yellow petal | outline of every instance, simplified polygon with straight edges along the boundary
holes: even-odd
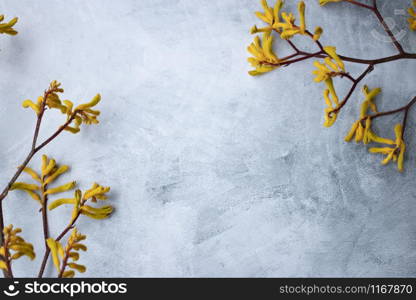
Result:
[[[80,128],[73,127],[69,126],[66,126],[64,130],[67,131],[68,131],[74,134],[78,133],[80,130]]]
[[[72,198],[63,198],[53,201],[50,205],[49,203],[48,209],[51,210],[52,210],[62,205],[67,204],[74,204],[76,203],[76,199]]]
[[[62,165],[64,166],[61,166],[51,175],[45,180],[45,184],[49,184],[55,180],[56,180],[57,177],[66,172],[69,168],[67,165]]]
[[[392,159],[394,154],[394,151],[391,151],[387,156],[381,163],[384,165],[388,164]]]
[[[75,252],[71,252],[68,254],[71,259],[75,261],[79,260],[79,255],[80,257],[79,253]]]
[[[46,240],[48,246],[51,251],[51,254],[53,262],[58,272],[60,272],[60,261],[58,255],[58,248],[57,244],[60,243],[56,241],[52,238],[48,238],[47,241]]]
[[[343,62],[340,58],[336,52],[336,47],[330,46],[326,46],[325,48],[324,46],[324,51],[333,59],[337,62],[338,66],[345,72],[345,66]]]
[[[316,27],[314,32],[313,39],[314,40],[316,41],[319,40],[323,32],[323,29],[322,28],[318,26],[319,27]]]
[[[347,142],[350,142],[353,137],[355,134],[358,127],[360,121],[355,121],[357,122],[354,122],[349,132],[345,138],[346,143]]]
[[[73,278],[75,276],[75,272],[72,270],[67,270],[69,271],[65,271],[62,276],[64,278]]]
[[[76,243],[72,245],[71,248],[78,251],[80,250],[85,251],[87,251],[87,247],[83,244],[79,243]]]
[[[14,183],[13,183],[10,189],[10,190],[14,190],[18,189],[19,190],[23,190],[36,191],[40,189],[39,186],[38,186],[34,184],[29,184],[22,182],[16,182]]]
[[[68,267],[69,267],[78,271],[81,273],[84,273],[86,271],[86,267],[82,265],[74,263],[68,263]]]
[[[25,167],[23,170],[24,172],[28,174],[35,180],[39,182],[41,182],[41,180],[39,174],[33,170],[33,169],[29,167]]]
[[[38,105],[34,103],[30,100],[25,100],[24,102],[23,100],[22,106],[25,108],[29,107],[33,109],[36,113],[37,114],[41,113],[40,112],[40,108],[39,105]]]
[[[298,4],[298,10],[300,18],[300,30],[301,34],[305,34],[306,27],[305,16],[305,5],[304,1],[300,1]]]
[[[361,123],[362,122],[359,122],[355,137],[355,141],[358,143],[362,141],[364,133],[364,129]]]
[[[42,176],[46,176],[47,175],[54,169],[56,165],[56,161],[54,159],[50,159],[47,166],[42,170]]]
[[[398,169],[401,173],[404,169],[404,156],[406,148],[406,146],[403,142],[400,148],[400,152],[399,154],[397,164],[398,162]]]
[[[99,103],[101,99],[101,98],[100,94],[95,95],[97,96],[92,97],[94,98],[89,102],[84,104],[82,104],[75,108],[75,110],[79,111],[84,109],[93,107]]]
[[[49,189],[44,193],[48,195],[52,194],[61,193],[69,190],[74,188],[76,184],[75,180],[64,185],[54,188]]]

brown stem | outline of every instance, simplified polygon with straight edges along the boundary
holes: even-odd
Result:
[[[16,172],[12,177],[0,195],[0,246],[3,245],[4,235],[3,237],[4,222],[4,218],[2,202],[9,192],[11,187],[16,181],[19,176],[20,176],[24,169],[36,153],[48,144],[58,136],[74,119],[78,111],[74,111],[72,114],[62,126],[60,126],[58,130],[43,142],[40,145],[36,146],[36,144],[40,128],[41,122],[43,116],[43,112],[39,114],[35,129],[31,150],[26,157],[23,163],[19,167]],[[42,107],[42,111],[46,110],[44,104]],[[45,96],[47,96],[47,92],[45,92]]]
[[[62,266],[60,271],[58,275],[58,278],[62,278],[63,276],[64,271],[65,273],[65,269],[67,265],[69,257],[69,251],[66,251],[65,254],[65,256],[62,262]]]
[[[405,52],[402,46],[398,41],[393,33],[385,21],[380,12],[377,5],[377,1],[375,0],[373,0],[373,9],[372,9],[378,19],[382,25],[384,29],[391,39],[393,43],[399,52],[400,54],[404,54]]]
[[[406,111],[410,110],[410,109],[416,102],[416,97],[414,97],[408,104],[402,107],[389,111],[377,113],[369,116],[373,119],[380,117],[397,113],[402,111]]]
[[[373,71],[374,67],[373,65],[369,65],[365,71],[356,79],[354,80],[353,84],[350,89],[347,95],[341,103],[337,106],[332,113],[336,113],[339,112],[348,101],[352,95],[355,90],[357,86],[365,77],[368,74],[372,71]]]
[[[58,236],[58,237],[54,240],[59,241],[72,229],[73,229],[75,223],[79,217],[80,216],[80,212],[78,212],[78,213],[74,219],[72,221]],[[50,254],[50,250],[49,247],[46,247],[42,262],[42,264],[38,274],[38,278],[42,278],[46,265],[48,259]],[[85,203],[85,202],[86,201],[82,202]]]
[[[415,97],[406,105],[405,109],[405,113],[403,121],[403,129],[402,136],[404,140],[404,135],[407,123],[407,120],[409,111],[416,102],[416,97]]]
[[[4,242],[4,251],[5,255],[3,256],[5,264],[6,264],[7,270],[3,270],[4,276],[5,278],[9,278],[13,279],[14,278],[12,269],[11,264],[9,252],[8,248],[9,244],[9,240],[7,238]]]

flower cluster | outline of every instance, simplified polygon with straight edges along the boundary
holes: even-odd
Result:
[[[66,247],[64,248],[60,242],[52,238],[47,239],[47,244],[51,252],[52,258],[54,265],[58,273],[58,277],[67,278],[71,278],[75,276],[75,270],[83,274],[86,270],[86,266],[82,265],[75,262],[79,260],[79,250],[87,251],[87,247],[80,242],[86,239],[86,236],[79,233],[76,228],[74,228],[68,240]],[[68,267],[73,270],[66,270],[67,266]]]
[[[330,127],[335,124],[341,110],[352,96],[359,83],[372,71],[376,65],[392,61],[391,57],[369,60],[339,55],[336,47],[324,45],[319,41],[324,29],[316,27],[314,33],[308,31],[305,18],[305,1],[300,1],[297,7],[299,18],[298,24],[293,13],[283,12],[283,1],[277,0],[274,6],[270,7],[266,0],[260,0],[264,12],[255,12],[256,16],[267,25],[259,28],[257,26],[251,27],[250,34],[262,33],[263,37],[256,36],[253,43],[247,48],[252,56],[247,60],[255,70],[248,71],[250,75],[260,75],[271,71],[283,66],[287,66],[307,59],[318,58],[313,64],[315,68],[312,72],[315,82],[326,84],[322,95],[325,101],[324,127]],[[381,92],[380,88],[370,89],[365,84],[362,90],[365,98],[361,106],[360,117],[352,126],[344,141],[350,142],[353,138],[358,143],[366,144],[375,143],[388,146],[379,148],[372,147],[368,150],[372,153],[381,153],[387,156],[381,163],[386,164],[392,160],[397,162],[399,172],[403,170],[404,153],[406,148],[403,136],[407,118],[407,114],[411,106],[416,103],[416,97],[405,106],[391,111],[378,113],[375,101],[376,96]],[[323,6],[329,3],[342,2],[347,2],[353,5],[367,9],[374,13],[392,40],[399,53],[393,60],[416,58],[416,54],[407,53],[394,35],[378,9],[376,0],[372,5],[350,0],[319,0],[318,3]],[[375,134],[371,128],[372,123],[375,118],[402,112],[406,113],[402,123],[395,126],[396,140],[383,138]],[[300,50],[291,38],[296,35],[303,35],[309,37],[318,48],[318,52],[308,52]],[[294,53],[285,57],[279,57],[273,50],[273,33],[293,49]],[[352,86],[344,98],[339,97],[336,90],[334,81],[337,77],[342,79],[346,78],[352,82]],[[366,70],[359,76],[355,78],[346,71],[345,61],[367,65]],[[413,7],[408,10],[410,15],[409,22],[411,30],[416,30],[416,0],[413,0]]]
[[[98,184],[94,183],[91,188],[82,193],[79,189],[75,189],[73,198],[59,198],[54,200],[48,205],[48,201],[50,196],[66,192],[72,190],[76,187],[76,182],[72,181],[55,187],[51,185],[63,174],[69,170],[69,166],[65,165],[58,165],[55,160],[43,154],[40,173],[29,167],[26,167],[22,170],[31,177],[36,183],[16,182],[12,185],[11,190],[21,190],[28,194],[42,206],[42,212],[45,219],[46,215],[46,209],[51,210],[65,204],[73,205],[72,213],[68,225],[64,231],[64,233],[73,227],[80,215],[84,215],[93,219],[104,219],[109,217],[113,211],[112,205],[106,205],[95,207],[87,204],[88,202],[95,203],[109,199],[107,195],[111,187],[105,187]],[[64,251],[59,241],[52,238],[47,238],[47,244],[51,252],[55,266],[60,269],[58,255],[66,262],[69,257],[75,260],[78,256],[72,252],[73,249],[78,250],[78,242],[85,238],[85,236],[78,234],[75,229],[72,234]],[[86,268],[72,262],[67,264],[68,267],[82,271]],[[73,277],[75,273],[71,270],[67,271],[63,270],[61,273],[62,277]]]
[[[23,231],[19,228],[13,228],[13,225],[9,225],[4,228],[3,232],[4,240],[3,244],[0,248],[0,269],[4,270],[9,271],[11,264],[12,260],[16,260],[23,256],[27,256],[32,260],[36,257],[34,249],[32,244],[28,243],[21,237],[17,235]]]
[[[58,199],[51,203],[48,207],[49,210],[52,210],[60,206],[65,204],[69,204],[73,206],[72,215],[71,219],[70,224],[74,223],[77,218],[81,215],[84,215],[93,219],[104,219],[110,216],[113,211],[113,207],[110,205],[106,205],[99,207],[93,207],[86,204],[89,200],[93,203],[97,203],[99,199],[101,201],[109,199],[106,193],[110,192],[110,187],[104,187],[96,183],[94,183],[91,188],[83,193],[78,188],[74,193],[74,198],[66,198]]]
[[[67,123],[64,130],[74,133],[78,133],[80,130],[80,124],[87,124],[87,125],[100,123],[96,117],[100,115],[100,111],[92,109],[95,106],[100,102],[101,98],[100,94],[96,94],[90,102],[76,106],[75,109],[73,102],[69,100],[61,100],[59,94],[63,93],[64,91],[60,83],[55,80],[50,83],[49,88],[45,91],[44,96],[38,96],[36,103],[29,99],[23,101],[22,106],[25,108],[31,107],[39,118],[43,115],[45,108],[56,109],[67,116]]]
[[[7,22],[2,23],[4,19],[4,15],[0,15],[0,32],[1,34],[16,35],[18,32],[12,27],[17,23],[18,19],[17,17],[16,17]]]
[[[54,159],[50,159],[44,154],[42,157],[41,173],[38,173],[31,168],[27,167],[24,168],[24,172],[31,176],[37,183],[16,182],[12,185],[11,190],[22,190],[29,194],[34,200],[38,201],[41,205],[45,204],[46,196],[62,193],[74,189],[76,186],[76,181],[71,181],[65,184],[55,187],[50,187],[51,184],[61,175],[69,170],[69,166],[66,165],[58,166]],[[73,198],[60,198],[55,200],[49,204],[48,209],[52,210],[64,204],[69,204],[73,205],[73,211],[71,219],[71,224],[81,214],[94,219],[102,219],[106,218],[112,213],[113,209],[112,205],[107,205],[96,208],[86,204],[88,200],[95,204],[100,200],[106,200],[109,198],[106,194],[110,191],[110,187],[104,187],[96,183],[94,183],[91,188],[83,193],[79,189],[75,190]]]
[[[373,115],[370,114],[371,110],[374,113],[378,113],[377,107],[374,101],[377,95],[381,93],[381,88],[370,89],[365,85],[362,90],[365,97],[360,110],[360,118],[355,122],[353,124],[349,132],[345,138],[345,142],[349,142],[354,138],[357,143],[361,142],[366,145],[373,142],[375,143],[394,146],[394,148],[385,147],[377,148],[372,147],[368,150],[372,153],[381,153],[387,155],[386,159],[382,161],[383,166],[392,160],[397,161],[399,171],[403,171],[403,167],[405,148],[405,144],[403,140],[403,128],[401,124],[397,124],[395,127],[396,139],[395,141],[385,138],[380,137],[374,133],[371,127]]]
[[[71,181],[65,184],[55,187],[49,187],[59,176],[63,174],[69,170],[69,166],[65,165],[59,166],[56,163],[55,159],[50,159],[45,155],[42,156],[41,172],[38,173],[33,169],[29,167],[26,167],[22,170],[33,178],[32,179],[38,183],[14,182],[10,190],[21,190],[27,193],[35,200],[41,205],[44,203],[45,199],[48,195],[51,195],[65,192],[72,189],[76,186],[76,181]]]
[[[56,180],[70,169],[67,165],[58,165],[56,161],[43,155],[40,171],[36,171],[28,166],[32,158],[42,149],[60,135],[64,131],[75,133],[79,132],[81,124],[97,124],[100,111],[93,109],[102,99],[98,93],[91,101],[75,106],[71,100],[62,100],[61,96],[64,91],[59,82],[54,80],[44,92],[36,101],[24,100],[22,104],[23,108],[31,108],[35,113],[37,118],[30,151],[0,194],[0,202],[4,200],[12,190],[22,190],[41,205],[43,236],[45,243],[43,259],[37,276],[42,279],[51,251],[52,253],[53,261],[58,271],[59,277],[73,277],[76,269],[80,272],[85,272],[85,266],[75,263],[79,257],[79,250],[86,250],[85,245],[79,243],[87,237],[78,233],[75,227],[75,223],[81,214],[94,219],[103,219],[109,217],[113,210],[113,206],[107,205],[96,207],[87,205],[87,201],[94,202],[108,199],[106,195],[110,189],[94,183],[92,188],[83,193],[77,189],[73,198],[60,198],[53,201],[49,206],[49,211],[63,204],[70,204],[74,206],[69,223],[55,239],[50,237],[48,213],[48,201],[50,197],[75,189],[76,181],[71,181],[65,184],[55,186]],[[34,246],[28,243],[19,235],[21,228],[14,229],[12,224],[4,228],[4,219],[3,206],[0,205],[0,267],[5,277],[13,278],[12,261],[27,255],[32,261],[35,257]],[[55,110],[65,115],[66,120],[55,132],[43,141],[39,143],[40,130],[46,110]],[[0,15],[0,34],[16,35],[18,32],[13,28],[19,19],[15,18],[3,23],[4,15]],[[28,174],[34,182],[22,182],[17,179],[24,173]],[[61,241],[72,228],[73,230],[65,248],[61,245]]]
[[[412,7],[408,9],[408,12],[410,15],[409,19],[408,17],[409,26],[411,30],[416,30],[416,0],[414,0],[413,3],[413,7]]]
[[[317,61],[314,62],[314,65],[317,69],[312,72],[316,77],[314,79],[315,82],[325,82],[326,88],[324,91],[324,96],[325,102],[327,106],[325,109],[325,118],[324,127],[331,127],[335,122],[337,118],[337,111],[339,107],[339,99],[333,84],[333,78],[337,76],[342,76],[345,72],[345,67],[343,61],[339,57],[336,52],[336,47],[328,46],[323,48],[328,56],[324,59],[324,63]]]

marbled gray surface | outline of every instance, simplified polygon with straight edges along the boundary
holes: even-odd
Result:
[[[89,251],[79,260],[88,266],[85,276],[187,276],[416,276],[416,257],[415,118],[413,113],[409,120],[406,171],[400,175],[393,166],[379,166],[380,157],[367,154],[364,147],[343,142],[343,138],[358,113],[358,103],[363,97],[357,92],[332,129],[322,127],[324,103],[321,96],[323,87],[311,81],[312,60],[256,79],[247,75],[246,48],[252,39],[247,30],[254,24],[261,24],[252,13],[261,7],[257,0],[125,0],[7,1],[0,2],[1,14],[20,17],[17,37],[1,36],[0,73],[1,106],[0,111],[0,180],[4,185],[28,151],[35,119],[33,113],[20,107],[23,99],[38,97],[53,78],[61,81],[66,90],[65,98],[81,101],[89,100],[97,91],[103,95],[101,125],[82,129],[79,135],[65,134],[42,151],[73,167],[71,173],[61,180],[77,179],[81,188],[87,188],[94,180],[112,187],[112,203],[117,209],[113,217],[104,221],[80,220],[79,229],[88,236]],[[337,46],[340,53],[373,58],[394,54],[394,48],[386,42],[382,30],[368,11],[341,4],[320,8],[315,1],[307,0],[309,26],[322,25],[326,31],[322,39],[324,44]],[[23,258],[14,265],[17,276],[33,276],[38,268],[42,251],[41,222],[37,204],[22,193],[14,192],[5,200],[6,222],[22,227],[24,237],[36,244],[38,257],[33,264]],[[415,64],[411,61],[377,66],[366,82],[371,86],[383,86],[384,93],[378,100],[380,109],[386,110],[407,102],[414,93]],[[411,0],[381,1],[385,3],[383,14],[396,24],[395,33],[408,27],[402,10]],[[52,232],[56,234],[64,227],[70,210],[60,209],[51,213]],[[59,114],[50,113],[43,127],[42,137],[52,132],[62,118]],[[403,31],[402,41],[407,50],[416,50],[416,35]],[[396,116],[377,123],[376,128],[389,126],[386,135],[392,136],[392,126],[401,119]],[[353,75],[362,70],[362,66],[347,65]],[[337,84],[340,92],[347,88],[347,81]],[[37,167],[41,158],[36,157],[30,166]],[[49,265],[47,274],[52,277],[55,271]],[[279,53],[286,51],[280,42],[277,46]],[[287,1],[294,8],[296,1]]]

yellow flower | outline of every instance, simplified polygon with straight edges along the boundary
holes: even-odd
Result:
[[[57,109],[62,113],[66,115],[69,124],[63,129],[72,133],[76,133],[80,131],[80,125],[84,124],[88,125],[93,124],[98,124],[99,122],[97,118],[100,114],[100,111],[92,109],[95,106],[100,102],[101,98],[100,94],[96,94],[90,102],[76,106],[75,109],[73,102],[69,100],[61,100],[58,93],[62,93],[65,91],[61,88],[61,84],[55,80],[50,83],[50,86],[43,96],[38,97],[36,103],[28,99],[23,101],[22,106],[26,108],[30,107],[39,116],[42,114],[45,107],[52,109]]]
[[[325,117],[324,126],[327,127],[331,127],[335,122],[337,118],[337,114],[336,109],[338,108],[339,104],[339,99],[336,92],[334,87],[333,84],[332,78],[328,78],[330,79],[325,80],[325,85],[326,83],[327,87],[324,91],[324,96],[325,102],[327,106],[325,109]]]
[[[341,59],[336,52],[336,47],[330,46],[326,46],[325,48],[324,46],[324,51],[332,58],[343,72],[345,72],[345,67],[344,63]]]
[[[324,91],[324,98],[327,106],[325,109],[325,118],[324,127],[331,127],[335,122],[337,118],[339,102],[339,99],[335,90],[332,78],[337,76],[342,73],[342,69],[337,63],[333,61],[331,57],[326,57],[323,63],[316,61],[315,60],[314,65],[317,69],[311,72],[315,75],[314,82],[325,82],[326,88]]]
[[[301,34],[305,34],[306,27],[305,12],[305,5],[304,1],[300,1],[298,4],[298,9],[300,20],[300,32]]]
[[[396,162],[397,160],[398,171],[402,172],[404,168],[404,156],[406,148],[405,143],[403,139],[403,128],[401,124],[397,124],[394,129],[396,137],[396,140],[393,142],[392,140],[388,140],[390,145],[393,144],[395,148],[387,147],[376,147],[368,149],[372,153],[378,153],[386,155],[385,159],[381,163],[384,165],[388,164],[392,160]]]
[[[31,184],[23,182],[16,182],[12,185],[10,190],[20,190],[24,191],[30,195],[33,199],[37,201],[42,205],[43,199],[48,195],[60,193],[73,189],[77,183],[74,180],[66,184],[57,187],[51,188],[47,187],[54,182],[58,177],[65,173],[69,170],[69,166],[65,165],[59,166],[56,163],[55,159],[50,159],[45,155],[42,156],[41,172],[37,173],[33,168],[26,167],[22,170],[33,178],[37,183],[35,184]]]
[[[249,58],[248,57],[248,62],[256,69],[251,71],[248,73],[253,76],[262,74],[271,71],[275,69],[279,66],[280,61],[277,56],[273,51],[273,37],[269,32],[263,33],[263,41],[257,35],[254,40],[254,42],[246,49],[254,56]]]
[[[11,28],[17,23],[18,19],[16,17],[5,23],[1,23],[4,19],[4,15],[0,15],[0,34],[4,34],[15,35],[18,33],[14,28]]]
[[[340,2],[344,0],[319,0],[319,4],[322,6],[323,6],[329,3],[336,2]]]
[[[2,247],[0,247],[0,255],[2,258],[0,261],[0,268],[7,271],[10,264],[12,260],[16,260],[23,256],[27,256],[32,260],[36,257],[33,246],[32,244],[28,243],[21,237],[17,235],[23,231],[19,228],[13,229],[13,224],[8,226],[4,227],[3,233],[4,237],[4,242]],[[13,251],[14,253],[10,252]]]
[[[87,251],[87,247],[80,242],[86,239],[86,236],[79,233],[75,227],[68,240],[66,247],[64,249],[60,242],[55,240],[52,238],[47,239],[47,244],[51,252],[52,259],[59,276],[65,278],[69,278],[74,277],[75,273],[73,269],[83,274],[86,270],[86,267],[82,265],[75,263],[79,258],[78,250]],[[67,266],[73,270],[66,270]]]
[[[414,0],[413,3],[413,7],[412,7],[408,9],[408,14],[409,12],[410,16],[408,19],[409,24],[409,28],[412,30],[416,30],[416,0]]]
[[[345,142],[350,142],[354,136],[357,143],[362,142],[365,144],[372,142],[382,143],[389,144],[390,140],[382,138],[376,135],[371,129],[371,123],[372,121],[371,116],[368,115],[368,110],[370,109],[376,113],[377,111],[377,107],[374,101],[377,95],[381,92],[381,88],[376,88],[372,90],[369,89],[367,85],[364,85],[362,91],[365,97],[364,101],[361,105],[360,114],[360,119],[354,122],[349,132],[345,138]]]
[[[281,15],[283,22],[279,21],[273,23],[273,28],[280,32],[280,37],[283,39],[288,39],[292,38],[295,34],[306,34],[305,8],[305,4],[303,0],[298,3],[298,10],[300,22],[299,26],[295,25],[295,16],[291,13],[282,12]]]

